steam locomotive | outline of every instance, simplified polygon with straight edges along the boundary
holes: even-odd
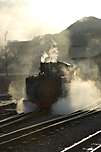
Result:
[[[67,95],[68,91],[67,90],[67,86],[65,90],[65,84],[70,82],[72,78],[74,72],[73,65],[68,63],[62,62],[56,62],[42,63],[41,61],[40,66],[40,67],[38,75],[34,76],[30,76],[26,78],[26,92],[27,100],[32,103],[36,104],[40,109],[50,109],[51,105],[57,101],[60,97],[63,97]]]

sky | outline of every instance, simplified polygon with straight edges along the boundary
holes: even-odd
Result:
[[[4,34],[7,33],[7,39],[10,40],[29,40],[38,35],[58,33],[62,31],[78,20],[84,17],[93,16],[98,17],[96,18],[101,18],[101,0],[0,0],[0,40],[4,39]]]

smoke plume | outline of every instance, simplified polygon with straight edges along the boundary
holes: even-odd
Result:
[[[46,62],[47,63],[52,62],[54,62],[52,63],[57,62],[58,54],[58,48],[56,47],[52,47],[50,48],[48,53],[44,52],[43,56],[41,57],[41,61],[42,63]]]

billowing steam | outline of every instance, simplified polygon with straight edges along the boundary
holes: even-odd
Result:
[[[101,84],[99,80],[97,79],[99,75],[98,74],[98,69],[96,64],[85,64],[81,63],[83,64],[79,64],[81,69],[80,69],[76,71],[77,73],[74,77],[70,83],[65,83],[64,88],[65,89],[66,89],[68,94],[64,98],[60,98],[52,107],[52,111],[53,113],[62,114],[70,113],[71,112],[82,109],[85,110],[89,110],[100,106],[101,108],[101,91],[99,86],[97,85],[100,84]],[[68,79],[68,76],[65,71],[65,75],[67,76]],[[91,68],[92,67],[94,68]]]
[[[43,56],[41,57],[41,61],[42,63],[46,62],[47,63],[52,62],[54,62],[52,63],[57,62],[58,54],[58,48],[56,47],[52,47],[50,48],[48,53],[44,52]]]
[[[63,98],[61,98],[54,104],[52,108],[52,112],[58,114],[64,114],[72,112],[78,110],[82,109],[83,110],[88,110],[92,109],[96,107],[100,104],[101,104],[101,93],[100,91],[96,86],[95,82],[90,80],[86,81],[84,81],[80,79],[76,80],[73,80],[70,85],[69,87],[67,83],[68,89],[68,93],[67,97]]]
[[[24,99],[26,95],[25,94],[25,82],[24,77],[22,80],[18,78],[16,80],[11,82],[9,86],[9,94],[11,94],[13,99],[15,99],[17,103],[16,111],[19,113],[23,113],[24,112],[24,108],[23,99]]]
[[[22,80],[16,79],[16,80],[11,82],[9,88],[9,92],[12,96],[14,99],[18,100],[25,97],[26,96],[25,93],[25,80],[24,79]]]
[[[27,50],[26,50],[25,54],[23,54],[20,56],[19,57],[20,67],[17,65],[14,66],[14,71],[15,69],[14,73],[15,73],[14,78],[14,79],[11,83],[9,87],[9,93],[14,97],[12,98],[19,100],[17,99],[25,98],[25,84],[26,86],[25,81],[25,79],[27,76],[32,74],[33,72],[32,73],[33,60],[35,57],[33,53],[33,50],[31,49]],[[34,72],[34,69],[33,70]],[[16,74],[15,72],[16,71]]]
[[[9,92],[12,96],[14,100],[15,98],[17,102],[17,112],[20,113],[28,111],[28,108],[27,111],[25,107],[26,103],[25,104],[24,106],[23,100],[26,99],[26,90],[25,92],[26,86],[26,82],[25,80],[27,76],[28,78],[28,76],[33,74],[34,72],[33,64],[33,60],[35,60],[36,55],[34,55],[33,50],[34,49],[30,48],[20,56],[19,57],[19,61],[21,66],[20,67],[17,65],[15,65],[14,69],[15,71],[12,71],[15,73],[14,78],[9,86]],[[34,106],[30,104],[29,107],[33,107]],[[16,73],[14,72],[16,71]],[[34,107],[33,109],[35,109]],[[28,107],[28,104],[27,105]]]
[[[90,80],[84,81],[79,79],[77,80],[73,80],[71,83],[70,90],[69,95],[70,93],[71,106],[72,108],[77,110],[80,109],[88,109],[96,107],[97,105],[101,103],[101,93],[99,89],[97,87],[95,82]]]
[[[95,81],[99,80],[99,70],[97,64],[93,61],[89,59],[86,59],[86,60],[78,62],[77,65],[78,68],[76,74],[77,72],[77,76],[84,80],[91,80]]]
[[[35,105],[35,104],[28,101],[27,100],[25,90],[26,86],[25,88],[25,79],[23,78],[22,80],[18,80],[20,79],[11,82],[10,86],[9,87],[9,93],[13,96],[14,100],[15,98],[17,102],[17,106],[16,109],[17,113],[24,113],[22,112],[27,113],[33,111],[37,109],[37,105]]]

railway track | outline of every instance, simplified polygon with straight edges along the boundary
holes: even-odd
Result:
[[[24,120],[28,119],[34,115],[34,112],[30,113],[28,113],[24,114],[24,113],[13,115],[4,119],[0,120],[0,129],[4,127],[12,125],[12,124],[17,123]]]
[[[62,152],[100,152],[101,150],[101,130],[98,131],[86,137],[70,146],[61,151]]]
[[[84,117],[92,115],[96,113],[98,113],[98,111],[93,110],[91,111],[84,111],[86,112],[78,111],[73,113],[69,115],[62,116],[55,118],[42,122],[35,124],[33,124],[29,126],[14,130],[14,131],[7,132],[2,134],[1,136],[0,134],[0,146],[4,145],[8,143],[10,143],[14,141],[16,141],[27,136],[29,136],[33,134],[38,133],[51,128],[56,127],[60,125],[62,125],[74,120],[82,119]],[[6,128],[8,131],[9,126],[10,128],[11,126],[6,124]],[[2,129],[5,127],[1,127]],[[19,123],[19,121],[16,122]],[[15,125],[15,122],[14,123]]]
[[[24,113],[11,116],[4,119],[0,121],[0,129],[6,127],[7,127],[11,125],[16,123],[20,123],[20,121],[24,121],[34,116],[36,116],[34,112],[30,112],[32,113],[28,113],[24,114]],[[80,110],[75,112],[74,112],[65,116],[66,117],[69,116],[67,117],[77,115],[85,112],[82,111]],[[43,113],[38,113],[40,115]],[[61,118],[64,117],[64,116],[61,116]]]
[[[9,117],[17,114],[16,111],[17,110],[11,110],[13,109],[7,110],[9,109],[5,110],[2,112],[0,110],[0,120],[1,122],[4,118],[5,119]]]
[[[18,114],[10,116],[8,115],[9,116],[1,120],[0,121],[0,129],[8,127],[13,127],[11,126],[17,124],[21,122],[22,124],[22,122],[27,120],[31,118],[33,119],[38,116],[42,116],[44,114],[42,112],[34,113],[36,112],[33,112],[29,113],[25,113],[27,114],[21,113],[23,114]],[[79,110],[74,112],[61,117],[61,118],[64,117],[68,117],[71,116],[69,117],[80,114],[87,112],[87,110],[85,109],[81,109],[83,110]],[[98,106],[94,109],[97,110],[98,110]],[[90,107],[87,108],[90,109]],[[46,113],[45,113],[46,115],[48,114]]]

